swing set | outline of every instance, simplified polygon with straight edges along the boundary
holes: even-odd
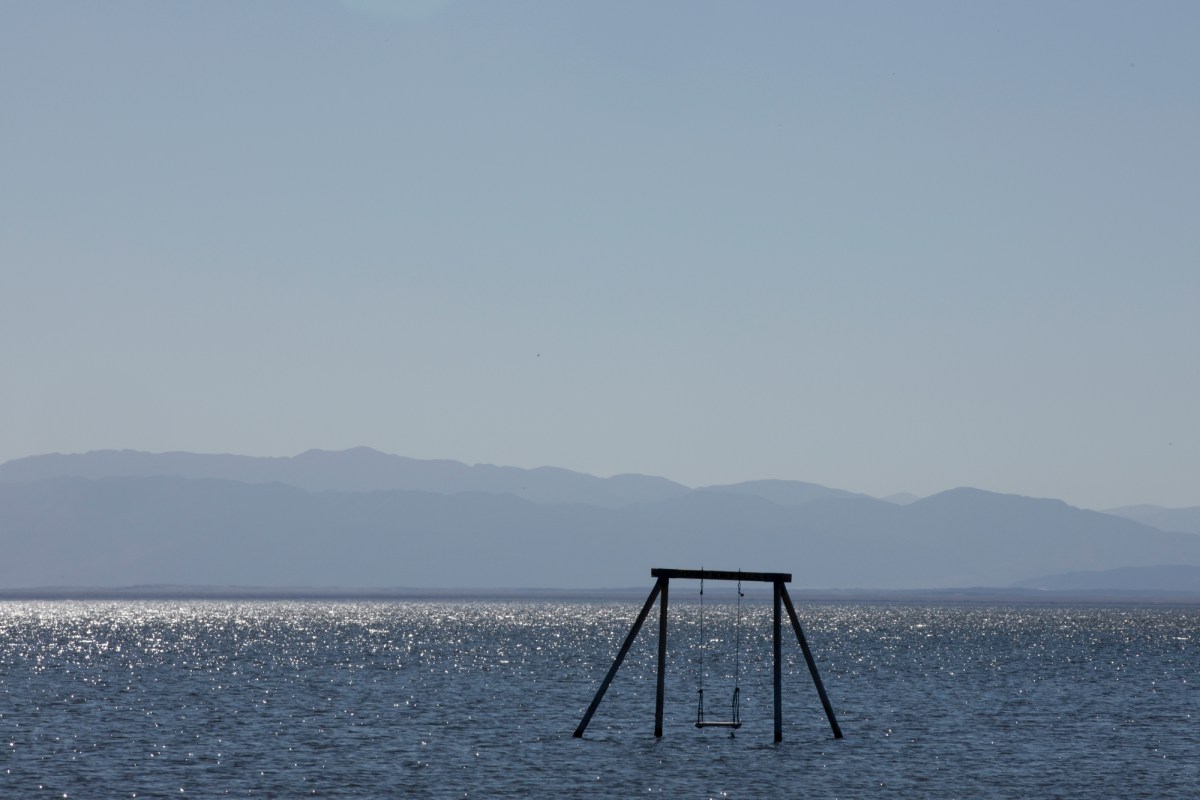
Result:
[[[786,609],[835,739],[843,736],[820,678],[815,661],[799,622],[794,606],[784,584],[791,581],[790,573],[773,573],[653,568],[650,575],[657,580],[607,674],[573,735],[581,737],[625,658],[656,600],[660,600],[655,723],[655,737],[662,737],[666,662],[669,583],[672,578],[697,580],[701,581],[700,598],[701,653],[696,722],[696,728],[718,727],[731,729],[731,733],[742,726],[740,715],[740,649],[742,581],[767,582],[773,584],[774,728],[774,742],[782,741],[782,671],[781,637],[782,607]],[[704,611],[703,589],[705,580],[738,581],[734,684],[730,719],[715,720],[706,718],[704,707],[704,655],[707,645],[704,636]]]

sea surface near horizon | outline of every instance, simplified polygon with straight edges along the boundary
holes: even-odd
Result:
[[[740,625],[729,595],[706,594],[703,644],[697,599],[673,584],[664,737],[653,737],[656,625],[652,615],[582,740],[571,736],[636,615],[639,601],[0,601],[0,797],[630,797],[1062,797],[1193,798],[1200,783],[1199,608],[805,603],[797,608],[845,737],[834,740],[799,648],[784,628],[783,743],[772,742],[770,607],[750,591]],[[708,714],[720,717],[734,686],[735,651],[744,725],[737,733],[693,727],[702,656]]]

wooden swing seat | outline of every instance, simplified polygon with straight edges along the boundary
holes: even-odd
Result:
[[[694,727],[701,728],[711,727],[732,728],[736,729],[741,727],[742,723],[739,721],[697,721]]]

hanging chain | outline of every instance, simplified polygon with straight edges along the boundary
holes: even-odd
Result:
[[[703,694],[705,652],[707,648],[707,643],[705,639],[704,610],[704,581],[701,577],[700,588],[700,663],[699,690]]]
[[[704,580],[701,576],[700,587],[700,663],[698,687],[697,726],[704,721],[703,695],[704,691],[704,660],[706,648],[704,621]]]
[[[737,613],[735,633],[735,692],[737,691],[739,683],[740,671],[740,642],[741,620],[741,600],[744,595],[742,591],[742,583],[739,576],[737,591],[738,595],[737,602]]]
[[[741,581],[739,570],[736,626],[735,631],[735,684],[732,699],[732,721],[740,724],[740,643],[741,621],[741,600],[743,596]],[[734,734],[731,729],[731,736]]]

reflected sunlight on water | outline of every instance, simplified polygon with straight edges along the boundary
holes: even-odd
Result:
[[[741,652],[742,730],[736,735],[692,728],[699,663],[699,627],[695,604],[673,603],[664,738],[653,738],[655,636],[651,625],[642,633],[582,741],[572,734],[641,603],[525,602],[154,602],[5,602],[0,611],[0,795],[17,797],[110,796],[626,796],[632,793],[724,797],[819,796],[1074,796],[1191,797],[1200,783],[1195,609],[956,606],[811,605],[798,608],[846,738],[833,741],[795,640],[785,640],[784,743],[771,743],[770,609],[759,603],[746,607]],[[732,685],[734,620],[728,608],[706,611],[705,691],[721,697]]]

